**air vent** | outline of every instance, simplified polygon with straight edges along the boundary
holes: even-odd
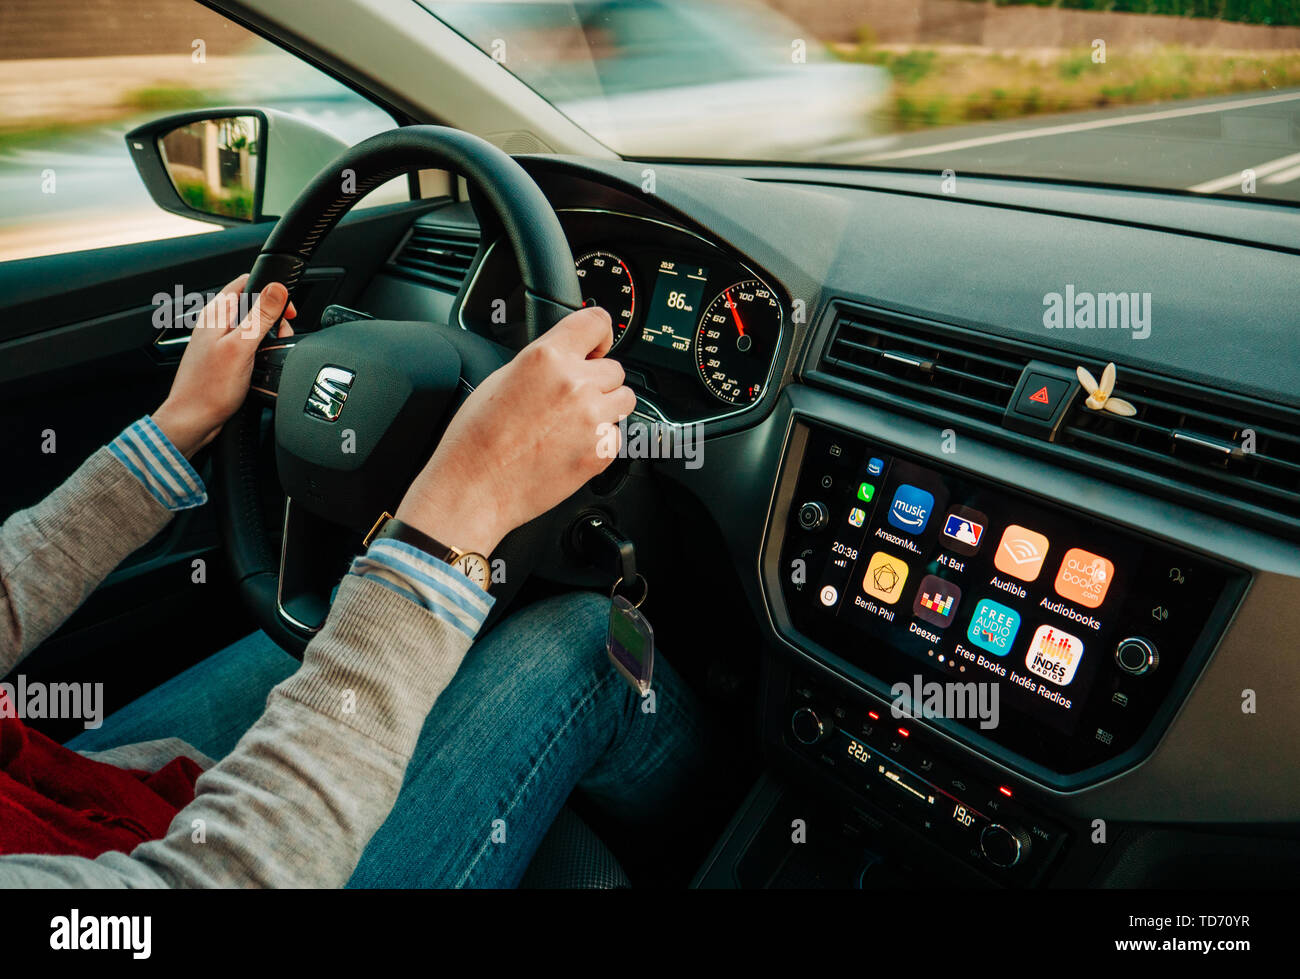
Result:
[[[435,284],[450,291],[457,291],[464,281],[478,248],[479,237],[476,232],[466,229],[416,224],[409,238],[390,262],[390,268],[407,276]]]
[[[831,336],[817,367],[805,375],[810,382],[826,384],[897,411],[966,428],[1047,459],[1227,515],[1235,520],[1300,536],[1300,412],[1119,365],[1115,395],[1131,402],[1138,412],[1131,417],[1085,409],[1081,391],[1057,430],[1054,443],[1025,436],[1004,424],[1004,414],[1022,372],[1031,360],[1072,370],[1080,363],[1062,351],[987,336],[962,328],[885,311],[836,303]],[[1082,364],[1099,377],[1105,363],[1089,361]]]
[[[999,423],[1026,364],[1031,358],[969,332],[907,317],[840,308],[820,370],[866,388],[873,397],[885,396],[893,403],[900,397],[924,406]]]
[[[1227,395],[1216,397],[1202,388],[1166,382],[1121,367],[1116,392],[1138,409],[1132,418],[1076,408],[1063,425],[1057,440],[1110,462],[1193,486],[1203,495],[1214,494],[1235,505],[1251,505],[1294,519],[1300,512],[1300,418],[1250,405]]]

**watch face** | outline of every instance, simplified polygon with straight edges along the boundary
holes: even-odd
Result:
[[[463,555],[455,561],[453,566],[479,587],[486,591],[488,587],[490,575],[490,569],[487,559],[481,555],[474,553],[468,553]]]

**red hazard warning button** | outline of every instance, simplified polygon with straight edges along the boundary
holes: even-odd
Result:
[[[1050,420],[1054,414],[1059,403],[1070,389],[1070,382],[1064,379],[1031,372],[1022,389],[1014,409],[1016,413],[1044,420]]]

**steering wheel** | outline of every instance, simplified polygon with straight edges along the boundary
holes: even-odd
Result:
[[[359,544],[382,511],[394,512],[407,486],[432,453],[451,414],[466,394],[513,356],[513,351],[453,325],[362,319],[279,340],[272,329],[256,355],[249,398],[217,437],[215,487],[220,527],[241,595],[262,628],[286,650],[299,657],[327,614],[332,586],[342,571],[327,560],[325,541]],[[414,125],[379,134],[349,149],[311,181],[272,230],[251,271],[245,291],[254,295],[274,280],[284,284],[292,295],[319,244],[345,213],[370,191],[403,173],[426,168],[447,169],[467,177],[482,233],[480,251],[499,234],[509,242],[519,263],[525,302],[525,337],[531,340],[583,303],[572,254],[554,210],[528,174],[502,150],[468,133],[446,127]],[[500,611],[521,585],[550,536],[546,516],[508,535],[491,557],[505,559],[506,581],[492,587]],[[264,408],[273,408],[275,465],[286,500],[281,553],[275,554],[262,509]]]

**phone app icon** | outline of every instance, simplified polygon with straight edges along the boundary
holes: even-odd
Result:
[[[978,552],[988,525],[988,518],[982,512],[962,506],[954,506],[948,511],[942,531],[942,544],[955,552],[970,556]]]
[[[848,519],[849,524],[855,528],[862,526],[867,515],[863,509],[854,507],[850,512]]]
[[[1080,548],[1071,548],[1066,552],[1057,575],[1054,586],[1057,593],[1064,598],[1089,608],[1097,608],[1104,600],[1114,574],[1114,565],[1110,560]]]
[[[1083,654],[1083,642],[1077,637],[1049,625],[1042,625],[1036,631],[1030,643],[1025,662],[1026,669],[1062,687],[1069,684],[1074,677]]]
[[[929,492],[910,484],[902,484],[896,491],[888,513],[888,523],[911,534],[919,534],[924,531],[934,506],[934,496]]]
[[[913,612],[915,616],[940,628],[946,628],[953,620],[961,600],[962,590],[955,584],[933,575],[926,575],[922,580],[913,605]]]
[[[884,464],[882,459],[874,457],[869,460],[867,468],[870,475],[874,476],[878,476],[882,473]]]
[[[864,502],[871,502],[874,496],[874,485],[867,482],[861,482],[857,492],[857,498]]]
[[[863,591],[888,604],[894,604],[899,601],[908,575],[908,565],[902,559],[881,551],[873,553],[863,580]]]
[[[980,648],[999,656],[1007,655],[1017,635],[1021,620],[1018,611],[990,599],[981,599],[975,609],[968,627],[967,636],[968,640]]]
[[[1013,523],[1004,533],[995,556],[995,566],[998,570],[1027,582],[1032,582],[1038,577],[1049,548],[1049,541],[1046,536]]]

